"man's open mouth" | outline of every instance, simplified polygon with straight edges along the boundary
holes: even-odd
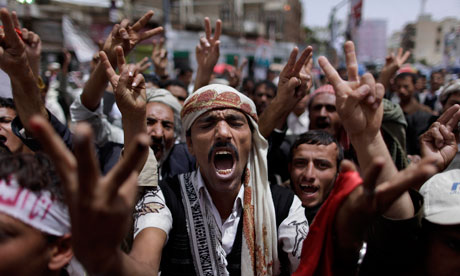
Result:
[[[315,194],[319,189],[319,188],[313,185],[308,185],[310,184],[302,185],[301,183],[300,188],[303,193],[305,193],[311,195]]]
[[[213,154],[213,156],[212,160],[217,173],[220,175],[228,175],[232,172],[235,165],[235,155],[233,151],[229,149],[216,149]]]
[[[318,121],[317,122],[317,127],[320,129],[325,129],[330,127],[330,123],[328,121],[324,120],[320,120]]]
[[[151,146],[150,146],[151,148],[154,152],[157,159],[164,157],[162,156],[165,150],[165,145],[163,141],[164,140],[158,139],[152,139]],[[161,160],[156,160],[159,161]]]

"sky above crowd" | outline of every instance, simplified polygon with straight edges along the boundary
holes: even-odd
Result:
[[[402,29],[407,23],[416,21],[421,9],[421,0],[364,0],[363,19],[387,19],[387,36],[394,32]],[[328,25],[331,9],[335,6],[343,0],[301,0],[304,8],[303,17],[303,24],[310,27],[320,26],[324,27]],[[432,19],[437,20],[452,16],[460,19],[460,0],[426,0],[425,13],[432,15]],[[336,18],[340,20],[345,20],[349,9],[349,5],[344,5],[337,11]]]

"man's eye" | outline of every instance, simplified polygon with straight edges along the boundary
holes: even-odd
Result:
[[[147,125],[154,125],[157,121],[152,119],[147,119]]]
[[[206,122],[199,124],[199,128],[203,129],[207,129],[211,128],[214,124],[211,122]]]
[[[318,161],[320,162],[316,162],[316,167],[323,170],[330,168],[330,164],[329,163],[322,161]]]
[[[231,120],[233,121],[229,121],[229,124],[234,127],[239,127],[244,125],[243,122],[242,122],[238,120]]]
[[[336,107],[334,106],[327,106],[327,108],[326,108],[328,112],[335,112],[336,111]]]
[[[302,168],[306,166],[307,164],[307,162],[302,160],[297,160],[299,161],[294,161],[294,166],[297,168]]]

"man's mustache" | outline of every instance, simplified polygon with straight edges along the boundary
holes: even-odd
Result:
[[[226,142],[218,142],[214,144],[209,151],[208,156],[208,162],[211,162],[212,158],[212,154],[216,148],[224,148],[222,147],[230,148],[235,152],[235,156],[237,161],[239,161],[239,154],[237,149],[232,143]]]

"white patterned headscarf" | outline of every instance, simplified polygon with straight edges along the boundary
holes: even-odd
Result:
[[[243,222],[243,241],[241,257],[241,275],[274,275],[278,273],[279,267],[277,252],[277,234],[275,212],[267,175],[267,158],[268,144],[264,137],[260,134],[257,123],[258,119],[254,103],[248,97],[229,86],[218,84],[212,84],[200,88],[186,99],[181,114],[183,128],[187,132],[199,116],[211,110],[227,108],[235,109],[244,113],[247,117],[252,126],[252,148],[249,155],[244,183]]]

